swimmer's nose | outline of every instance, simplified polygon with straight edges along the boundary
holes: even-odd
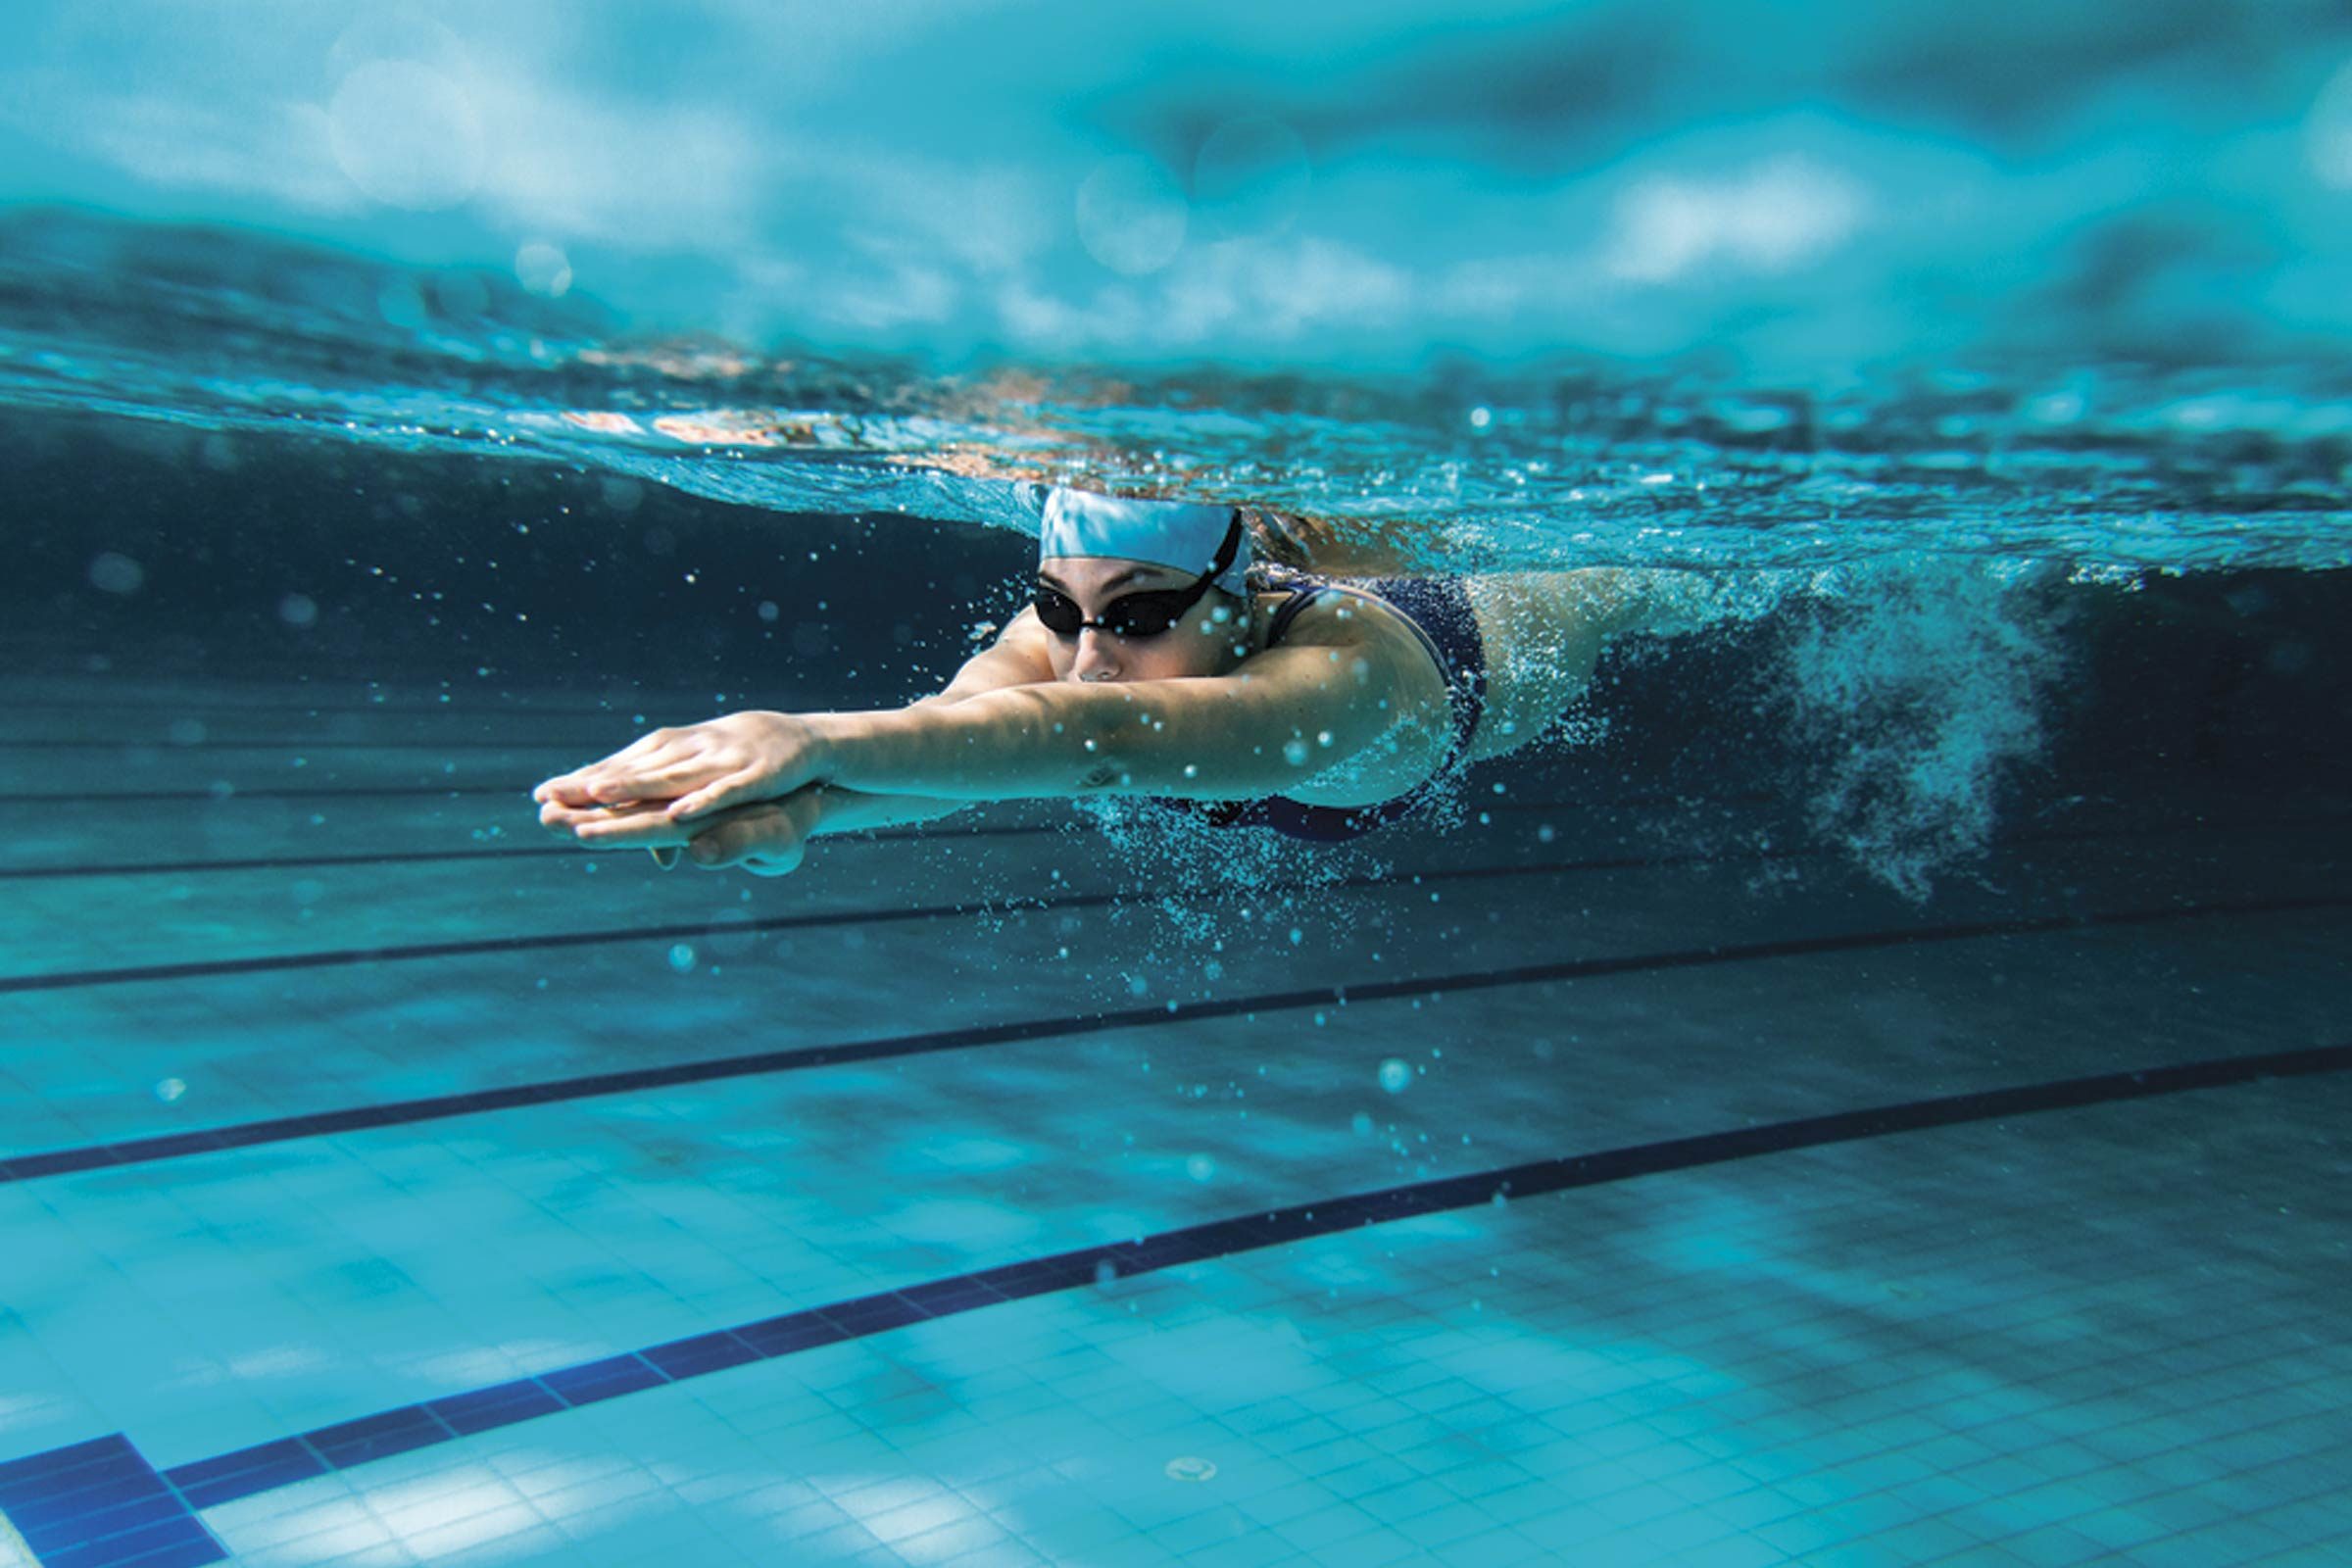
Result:
[[[1117,674],[1116,661],[1110,657],[1110,641],[1099,628],[1082,629],[1072,667],[1072,677],[1078,681],[1099,682],[1115,679]]]

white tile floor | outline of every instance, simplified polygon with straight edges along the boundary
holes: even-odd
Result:
[[[2335,1503],[2352,1372],[2343,1078],[2258,1085],[1838,1145],[1379,1226],[1015,1302],[635,1394],[211,1507],[204,1521],[244,1563],[1256,1563],[2290,1562],[2352,1546],[2352,1513]],[[119,1431],[158,1467],[700,1331],[1071,1248],[1434,1177],[1933,1095],[2344,1041],[2348,910],[2296,910],[1836,952],[1507,986],[1091,1032],[453,1117],[0,1186],[0,1460]],[[835,923],[757,936],[720,924],[681,974],[669,939],[0,993],[0,1154],[800,1044],[1543,962],[2042,913],[2333,894],[2342,829],[2178,828],[2187,808],[2237,821],[2278,803],[2195,799],[2108,809],[2115,836],[2026,844],[1921,910],[1822,858],[1766,881],[1752,859],[1301,893],[1243,923],[1234,905]],[[833,844],[783,883],[554,858],[0,881],[0,976],[712,920],[722,910],[849,914],[1004,892],[1101,891],[1183,874],[1168,853],[1127,864],[1080,833]],[[290,802],[142,806],[142,852],[161,859],[480,848],[481,803],[354,799],[327,846],[289,832]],[[1573,859],[1674,846],[1697,811],[1560,812],[1544,856]],[[1504,814],[1487,831],[1377,857],[1452,869],[1534,854],[1533,823]],[[65,808],[12,865],[111,862],[103,808]],[[416,757],[343,751],[345,782],[415,773]],[[242,734],[286,721],[246,692]],[[1415,1066],[1401,1093],[1381,1087],[1387,1057]],[[531,769],[466,751],[488,780]]]

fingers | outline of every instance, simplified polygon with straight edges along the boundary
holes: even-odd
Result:
[[[691,830],[670,822],[664,812],[664,803],[653,802],[580,812],[569,830],[578,841],[600,847],[611,846],[656,848],[684,847],[691,837]]]
[[[729,756],[711,755],[692,758],[648,770],[619,781],[619,789],[605,785],[598,799],[609,801],[659,801],[669,803],[744,772],[740,760]]]
[[[577,787],[583,804],[616,805],[653,799],[671,800],[683,792],[679,775],[684,775],[684,788],[698,781],[691,777],[691,761],[666,752],[653,754],[633,764],[604,764],[583,778]]]
[[[614,807],[594,806],[577,808],[552,802],[540,807],[539,819],[544,827],[559,835],[577,836],[585,829],[598,827],[612,821],[660,813],[665,809],[667,802],[632,803]]]
[[[541,806],[538,815],[543,827],[560,836],[572,836],[579,826],[588,822],[602,820],[607,814],[604,808],[595,807],[577,808],[552,800]]]
[[[664,870],[685,859],[712,868],[741,864],[760,875],[782,875],[798,867],[805,854],[804,843],[820,813],[814,794],[777,796],[776,788],[793,770],[777,761],[771,731],[782,727],[789,742],[796,737],[782,714],[738,714],[682,730],[658,730],[594,764],[545,780],[532,791],[543,828],[586,845],[645,848]],[[807,740],[801,737],[781,751],[790,760]]]
[[[692,805],[672,814],[699,818],[743,802],[779,794],[806,782],[812,749],[808,725],[788,715],[757,711],[727,715],[683,729],[656,731],[602,761],[545,781],[532,792],[542,806],[557,805],[577,809],[651,801],[677,802],[692,797]]]
[[[598,761],[543,781],[532,793],[534,799],[544,804],[552,800],[564,799],[567,804],[586,804],[584,797],[589,783],[607,767],[635,760],[669,738],[669,730],[657,730]]]
[[[575,807],[650,798],[659,792],[665,800],[681,792],[675,788],[660,792],[649,781],[689,761],[702,748],[698,743],[674,730],[658,730],[596,763],[548,779],[534,789],[533,798],[544,804],[553,801]]]
[[[754,770],[744,769],[730,772],[717,778],[700,780],[685,790],[676,792],[666,808],[670,820],[682,822],[706,816],[755,799],[754,790],[761,781]]]

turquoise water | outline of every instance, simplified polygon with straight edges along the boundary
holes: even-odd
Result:
[[[28,15],[0,76],[0,1564],[1237,1564],[2323,1563],[2349,1554],[2346,764],[2352,34],[2329,6],[1981,8],[1949,21],[1825,4],[1756,26],[1745,8],[1191,10],[1183,24],[1079,9],[513,6],[58,9]],[[922,827],[820,840],[789,878],[673,870],[544,836],[527,789],[652,727],[737,709],[884,707],[932,691],[1021,600],[1036,480],[1287,507],[1400,570],[1669,569],[1671,615],[1619,641],[1555,726],[1409,823],[1340,848],[1191,829],[1117,802],[1001,802]]]

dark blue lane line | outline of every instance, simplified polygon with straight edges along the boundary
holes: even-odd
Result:
[[[1171,897],[1180,889],[1152,893],[1079,895],[791,916],[725,924],[670,925],[378,946],[284,955],[0,976],[0,995],[496,954],[612,944],[691,939],[714,933],[755,933],[815,925],[847,925],[948,918],[974,912],[1044,912]],[[1796,861],[1834,857],[1833,849],[1688,853],[1432,868],[1409,873],[1412,886],[1433,881],[1475,881],[1582,872]],[[1310,883],[1301,881],[1268,883],[1249,890],[1252,893],[1297,894],[1340,889],[1360,890],[1402,884],[1406,874],[1390,870]],[[2106,837],[2148,837],[2151,829],[2073,829],[2022,837],[2012,842],[2055,842]],[[970,828],[959,833],[970,838],[1029,836],[1068,831],[1065,826]],[[935,836],[911,829],[881,829],[859,837],[900,839]],[[2241,825],[2248,831],[2265,832],[2300,824],[2265,820]],[[472,853],[473,858],[552,853],[515,850]],[[628,852],[558,850],[565,856]]]
[[[388,852],[358,855],[258,858],[223,859],[0,868],[0,880],[19,880],[161,874],[182,875],[225,871],[282,870],[557,858],[580,858],[614,855],[614,850],[552,844],[542,848]],[[1058,824],[1042,825],[959,826],[926,831],[920,828],[873,829],[854,835],[835,835],[833,839],[907,840],[921,838],[942,840],[1037,836],[1065,830]]]
[[[552,845],[543,848],[466,849],[381,852],[331,856],[292,856],[194,860],[90,863],[0,868],[0,881],[379,866],[594,856],[608,851]],[[2000,840],[2001,845],[2151,836],[2179,831],[2240,832],[2329,826],[2352,818],[2352,811],[2338,810],[2303,816],[2218,821],[2201,816],[2109,827],[2057,829],[2011,834]],[[1032,837],[1070,831],[1067,822],[1027,825],[964,825],[872,829],[841,839],[878,841]],[[1496,815],[1692,805],[1690,798],[1667,795],[1593,801],[1502,802],[1482,808]],[[1701,805],[1720,806],[1762,803],[1778,797],[1751,795],[1705,798]],[[1734,860],[1741,856],[1704,857]]]
[[[612,854],[612,850],[551,845],[545,848],[375,853],[367,855],[263,858],[0,868],[0,880],[308,868],[337,866],[364,866]],[[1058,821],[1032,825],[989,825],[957,824],[946,827],[876,828],[835,838],[848,840],[896,841],[1034,837],[1071,832],[1072,823]],[[1486,809],[1523,813],[1622,808],[1690,804],[1682,798],[1652,796],[1607,801],[1555,801],[1498,804]],[[1709,798],[1709,805],[1750,804],[1772,798],[1759,795]]]
[[[1828,1114],[1527,1163],[1300,1204],[1010,1263],[740,1324],[377,1413],[172,1467],[160,1475],[185,1514],[410,1451],[673,1383],[1013,1301],[1387,1223],[1745,1159],[1899,1134],[2253,1083],[2352,1071],[2352,1044],[2101,1074]],[[130,1446],[119,1436],[0,1464],[0,1503],[22,1530],[24,1506],[58,1539],[81,1519],[110,1530],[127,1529],[127,1517],[103,1513],[89,1465],[120,1462]],[[87,1562],[125,1563],[130,1558],[92,1556]]]
[[[716,924],[708,922],[410,944],[89,970],[52,971],[0,978],[0,994],[67,989],[602,945],[688,939],[830,925],[857,925],[949,918],[971,913],[1048,912],[1172,897],[1165,889],[1157,893],[1116,892],[876,909],[857,909]],[[1707,853],[1549,861],[1515,861],[1494,866],[1451,867],[1411,873],[1412,883],[1498,879],[1586,871],[1661,868],[1678,865],[1808,858],[1833,851],[1777,851],[1722,857]],[[1376,888],[1401,882],[1393,870],[1316,882],[1273,882],[1250,887],[1250,896]],[[1058,828],[984,830],[1004,834],[1059,831]],[[632,854],[626,849],[595,854]]]
[[[45,1568],[186,1568],[224,1560],[229,1555],[196,1516],[185,1495],[153,1469],[125,1438],[118,1434],[0,1464],[0,1511]]]
[[[2191,919],[2346,907],[2352,896],[2326,896],[2157,908],[2096,915],[2066,915],[1817,937],[1554,962],[1362,984],[1314,988],[1077,1016],[1047,1017],[703,1059],[238,1123],[205,1129],[23,1154],[0,1161],[0,1184],[150,1162],[341,1133],[772,1073],[1228,1017],[1669,969],[1998,937],[2083,931]]]
[[[439,859],[460,861],[519,856],[608,853],[554,847],[543,850],[387,852],[362,856],[259,858],[209,860],[158,861],[0,868],[0,879],[191,873],[209,871],[405,863]],[[1674,807],[1755,805],[1780,799],[1768,793],[1698,797],[1665,792],[1601,800],[1499,801],[1481,808],[1494,813],[1527,813]],[[878,841],[1038,836],[1072,831],[1071,821],[1028,825],[957,825],[947,827],[877,828],[840,837]],[[316,798],[374,794],[484,795],[508,792],[471,789],[378,791],[334,789],[306,792],[238,791],[223,799]],[[0,801],[103,804],[135,799],[215,800],[208,792],[164,792],[151,796],[68,794],[33,796],[0,794]],[[511,792],[518,804],[529,799],[527,788]]]
[[[679,694],[644,694],[604,707],[545,703],[508,693],[483,694],[506,700],[498,707],[466,706],[423,699],[399,702],[359,701],[360,694],[345,694],[332,700],[240,701],[233,697],[182,697],[174,708],[152,699],[104,698],[48,701],[7,698],[11,712],[54,712],[74,714],[96,710],[147,712],[163,723],[191,713],[200,717],[213,711],[366,718],[404,716],[467,719],[485,723],[545,716],[613,718],[632,723],[646,722],[641,716],[662,708],[710,708],[709,699]],[[790,697],[770,693],[780,701],[790,701],[793,712],[865,707],[865,696],[852,693],[803,693]]]
[[[177,755],[228,750],[265,751],[272,754],[322,751],[499,751],[520,753],[547,751],[570,753],[591,750],[605,741],[564,739],[523,742],[510,740],[351,741],[296,737],[252,739],[213,738],[183,743],[166,737],[123,740],[0,739],[0,755],[10,750],[137,752]]]
[[[293,856],[201,860],[125,862],[0,868],[0,881],[145,875],[182,875],[262,870],[292,870],[339,867],[384,867],[406,864],[463,862],[593,856],[604,852],[551,845],[547,847],[358,854],[323,856]]]
[[[0,804],[103,806],[137,803],[187,802],[211,804],[246,800],[311,800],[495,797],[527,801],[530,790],[508,785],[493,786],[469,785],[366,786],[299,788],[232,788],[221,794],[208,789],[96,792],[82,791],[0,793]]]
[[[708,919],[659,926],[333,950],[302,954],[79,971],[64,971],[0,978],[0,995],[96,986],[253,974],[388,962],[553,950],[629,942],[698,940],[717,934],[745,935],[816,926],[924,920],[982,911],[980,905],[951,905],[781,916],[715,925]],[[1053,908],[1114,902],[1116,896],[1106,894],[1054,901]],[[1045,901],[1013,900],[986,906],[990,911],[1045,908]]]

